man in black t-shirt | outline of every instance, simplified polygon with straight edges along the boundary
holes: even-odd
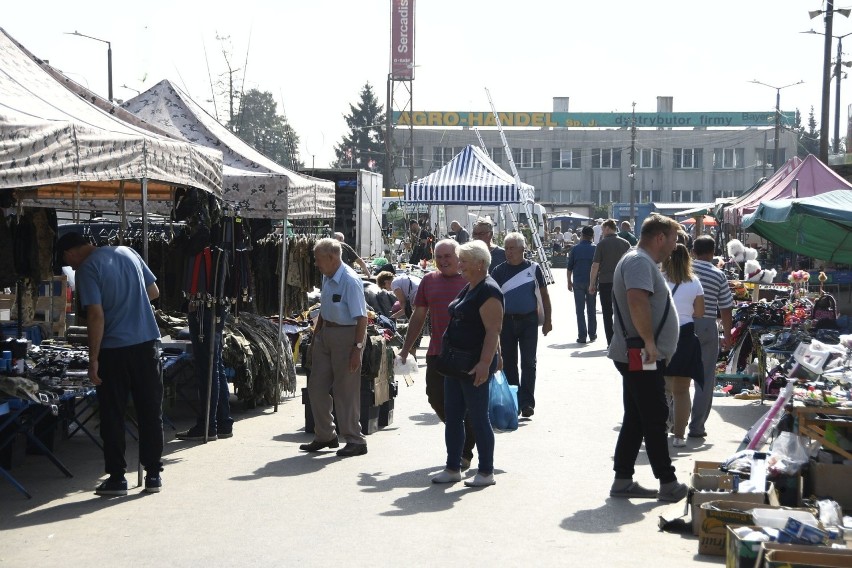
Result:
[[[417,221],[412,219],[410,222],[411,250],[410,263],[414,264],[419,263],[422,259],[428,260],[432,260],[432,247],[433,237],[426,228],[422,228]]]

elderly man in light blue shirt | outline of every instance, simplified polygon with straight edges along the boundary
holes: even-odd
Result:
[[[367,311],[362,282],[352,268],[341,262],[341,244],[335,239],[325,238],[318,240],[314,248],[315,264],[323,275],[320,314],[314,331],[312,353],[312,365],[308,385],[311,408],[315,425],[315,437],[311,443],[301,445],[300,449],[307,452],[316,452],[326,448],[335,448],[339,446],[332,410],[336,412],[339,431],[347,444],[336,453],[343,458],[367,454],[367,446],[360,427],[360,371],[363,349],[366,341]]]

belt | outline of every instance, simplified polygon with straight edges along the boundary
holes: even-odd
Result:
[[[324,326],[339,328],[354,327],[355,327],[355,324],[345,324],[347,325],[337,323],[335,322],[328,321],[324,321]]]
[[[527,313],[521,314],[505,314],[505,317],[512,319],[523,319],[529,317],[533,315],[537,315],[537,311],[532,311]]]

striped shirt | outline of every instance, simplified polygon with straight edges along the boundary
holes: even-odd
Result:
[[[693,265],[694,272],[701,282],[704,292],[704,302],[705,306],[704,317],[715,319],[719,309],[732,308],[734,305],[733,296],[724,273],[708,261],[700,260],[694,260]]]
[[[425,307],[429,310],[431,317],[431,333],[427,356],[440,354],[443,335],[449,324],[450,318],[448,309],[449,305],[457,296],[467,283],[460,274],[449,277],[443,275],[438,270],[427,274],[422,279],[418,288],[414,302],[414,307]]]

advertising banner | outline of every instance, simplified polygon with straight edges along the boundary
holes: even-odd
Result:
[[[414,76],[414,12],[415,0],[391,0],[391,52],[390,71],[392,79],[403,80],[412,80]]]
[[[637,128],[706,128],[759,126],[770,127],[775,125],[775,113],[770,111],[746,112],[709,112],[635,113],[635,123]],[[507,112],[498,114],[503,127],[525,127],[628,128],[632,126],[634,117],[629,113],[549,112]],[[476,112],[418,111],[411,113],[394,111],[393,120],[396,125],[408,125],[430,127],[480,127],[497,126],[492,112]],[[780,124],[785,127],[793,126],[795,112],[781,112]]]

